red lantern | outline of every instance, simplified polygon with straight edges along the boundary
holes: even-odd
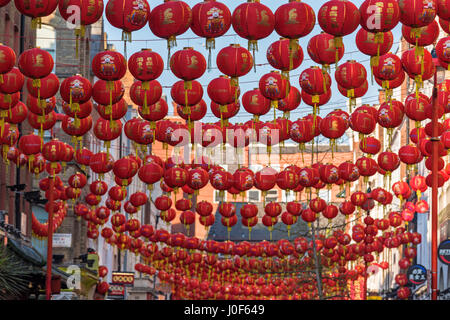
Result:
[[[258,1],[253,1],[238,5],[232,14],[232,25],[234,30],[239,36],[248,40],[248,49],[253,51],[253,53],[258,50],[257,41],[258,40],[268,37],[273,32],[275,25],[275,17],[270,8],[262,4]]]
[[[397,1],[393,0],[383,0],[379,1],[371,0],[365,0],[361,5],[359,9],[361,16],[361,20],[360,25],[366,30],[370,32],[376,33],[385,32],[392,30],[398,24],[400,17],[400,9]]]
[[[172,188],[178,188],[183,186],[186,184],[188,176],[187,170],[184,169],[180,167],[172,167],[164,172],[164,180],[167,185]]]
[[[120,80],[115,81],[111,81],[97,80],[94,85],[92,89],[92,97],[97,104],[107,105],[111,105],[116,103],[121,100],[125,92],[124,86]]]
[[[311,200],[309,204],[310,209],[316,213],[319,213],[326,209],[327,204],[326,201],[320,198],[315,198]]]
[[[150,6],[146,0],[136,0],[132,2],[123,0],[118,1],[116,0],[111,0],[106,4],[105,11],[106,17],[109,23],[116,28],[123,30],[122,37],[124,41],[131,41],[131,32],[142,29],[148,21],[150,13]]]
[[[254,115],[254,119],[256,122],[259,121],[259,117],[269,112],[271,104],[270,100],[265,97],[258,88],[246,92],[242,97],[242,103],[246,111]]]
[[[360,22],[360,13],[357,7],[351,1],[343,1],[331,0],[322,5],[317,14],[320,27],[326,32],[336,37],[334,46],[338,48],[342,46],[342,41],[341,37],[353,33],[357,28]]]
[[[326,138],[330,139],[330,144],[333,152],[336,146],[336,140],[344,134],[347,127],[345,121],[340,117],[333,115],[325,117],[321,120],[320,125],[320,131]]]
[[[238,44],[231,44],[231,45],[222,49],[218,54],[216,60],[217,65],[220,71],[231,78],[231,82],[232,86],[238,86],[238,78],[247,74],[251,69],[253,65],[253,57],[249,51]]]
[[[437,12],[436,0],[425,1],[421,0],[403,0],[399,1],[400,15],[400,22],[403,24],[413,28],[418,28],[423,27],[431,23],[435,19]]]
[[[237,101],[240,94],[240,90],[238,86],[233,86],[231,79],[227,76],[223,75],[218,78],[216,78],[209,82],[207,89],[208,95],[212,101],[220,105],[225,105],[230,104]]]
[[[450,35],[450,21],[442,19],[443,18],[439,18],[439,23],[444,32],[445,32]]]
[[[328,70],[330,65],[342,59],[345,50],[344,45],[337,48],[334,41],[334,36],[324,32],[322,32],[319,34],[314,36],[309,40],[307,48],[308,53],[312,60],[317,63],[323,65],[324,69]]]
[[[47,0],[42,2],[38,1],[29,2],[25,2],[17,0],[13,0],[18,11],[24,15],[32,18],[31,25],[32,29],[41,28],[41,17],[48,16],[54,12],[59,2],[55,0]]]
[[[124,57],[121,53],[114,51],[107,50],[96,54],[92,61],[92,71],[99,79],[107,81],[116,81],[121,79],[125,74],[127,70],[127,63]]]
[[[184,81],[178,81],[172,86],[171,91],[171,97],[177,104],[185,106],[191,106],[195,105],[201,101],[203,94],[203,89],[201,85],[197,80],[191,81],[191,86],[187,87],[185,86]]]
[[[272,101],[272,105],[276,108],[278,108],[278,100],[285,99],[288,93],[290,85],[288,80],[277,71],[273,71],[269,73],[264,75],[260,79],[259,84],[259,88],[262,95],[268,99]]]
[[[148,107],[146,111],[143,107],[139,106],[138,111],[140,116],[146,120],[155,122],[164,119],[168,112],[168,107],[167,103],[165,99],[161,98],[158,102],[149,106]],[[145,94],[144,97],[146,96]]]
[[[410,144],[408,145],[403,146],[399,149],[398,153],[400,160],[408,165],[412,165],[417,163],[421,161],[422,157],[420,150],[415,146]]]
[[[364,135],[366,135],[370,134],[375,130],[376,124],[377,123],[375,118],[369,113],[365,112],[353,112],[350,117],[350,127],[355,131],[359,132],[360,140],[364,141],[365,139]]]
[[[0,79],[3,79],[3,81],[0,81],[0,91],[2,99],[1,100],[1,109],[7,110],[12,108],[16,105],[20,98],[20,91],[22,89],[24,82],[24,77],[22,73],[17,68],[13,68],[12,70],[7,73],[1,75]]]
[[[30,78],[34,78],[33,85],[35,87],[40,87],[40,79],[45,77],[49,75],[53,69],[54,63],[52,56],[46,51],[42,49],[38,48],[33,48],[24,51],[19,57],[18,62],[18,67],[21,73]]]
[[[203,200],[196,204],[196,211],[201,217],[205,217],[210,215],[212,212],[213,208],[212,204],[204,200]]]
[[[404,25],[402,27],[402,34],[406,41],[411,44],[417,46],[424,47],[432,44],[438,39],[439,33],[439,26],[437,21],[433,21],[433,22],[423,27],[418,28],[414,28]]]
[[[202,54],[190,47],[187,47],[182,50],[175,52],[172,56],[170,60],[170,68],[173,74],[177,77],[186,81],[185,87],[189,85],[189,81],[194,80],[201,77],[204,73],[206,69],[206,61]]]
[[[110,106],[106,106],[98,104],[96,105],[96,109],[99,114],[103,119],[111,121],[116,120],[118,120],[125,116],[128,110],[128,107],[124,99],[121,99],[120,101]]]
[[[337,207],[334,205],[327,205],[323,211],[322,210],[322,215],[329,220],[329,222],[338,215],[338,207]]]
[[[105,146],[109,149],[111,141],[119,137],[122,130],[122,122],[119,120],[106,120],[102,118],[98,118],[93,129],[94,135],[99,139],[105,141]]]
[[[411,294],[411,292],[410,288],[403,286],[397,290],[397,297],[400,299],[404,299],[402,300],[408,299]]]
[[[180,222],[186,226],[187,227],[195,222],[195,213],[189,210],[187,211],[183,211],[180,216]]]
[[[222,36],[228,31],[231,26],[231,13],[227,6],[224,4],[215,0],[207,0],[196,4],[192,9],[192,22],[190,27],[195,34],[206,39],[206,44],[205,48],[209,50],[208,66],[210,66],[211,49],[215,49],[215,38]]]
[[[160,38],[167,39],[169,54],[168,52],[168,57],[170,57],[170,49],[176,45],[176,36],[183,34],[189,29],[192,21],[192,10],[185,2],[169,0],[157,6],[151,11],[149,19],[149,26],[153,34]]]
[[[301,74],[299,79],[299,83],[302,90],[311,95],[316,96],[326,93],[329,89],[331,85],[331,79],[328,73],[324,72],[318,67],[311,67],[304,70]],[[316,99],[318,103],[318,97],[316,98],[313,97],[313,103]]]
[[[356,165],[358,168],[360,175],[364,176],[366,178],[375,174],[378,170],[378,165],[376,161],[374,159],[366,157],[362,157],[358,159],[357,158]]]
[[[233,175],[234,187],[241,192],[244,192],[252,188],[254,184],[254,174],[249,169],[242,167],[240,169],[236,170],[234,174]]]
[[[198,190],[202,188],[207,184],[209,180],[209,176],[207,171],[201,168],[196,168],[194,169],[190,169],[188,172],[187,185],[191,188],[195,190]]]
[[[399,77],[399,76],[402,71],[402,64],[400,58],[392,53],[388,53],[379,57],[378,65],[373,67],[373,75],[377,78],[383,80],[383,88],[389,89],[388,85],[390,80],[391,81]]]
[[[142,49],[129,57],[128,61],[128,67],[133,77],[143,82],[145,88],[146,84],[145,83],[158,78],[162,74],[164,67],[164,63],[160,55],[150,49]]]
[[[70,105],[70,109],[74,111],[78,107],[72,103],[82,104],[87,102],[91,97],[92,93],[92,86],[89,80],[79,75],[77,75],[67,78],[61,83],[60,92],[61,96],[64,101]]]
[[[381,35],[366,31],[366,30],[362,28],[357,31],[356,37],[356,43],[357,47],[363,54],[371,56],[371,67],[376,66],[378,61],[377,57],[381,56],[389,52],[393,44],[393,35],[391,31],[381,33]]]
[[[93,2],[88,0],[63,0],[65,1],[60,1],[58,6],[61,17],[68,22],[72,22],[73,9],[75,6],[80,13],[79,22],[80,28],[76,30],[75,34],[78,36],[85,37],[85,26],[90,25],[98,21],[102,17],[103,11],[103,0],[98,0]]]
[[[40,87],[35,87],[33,83],[33,79],[28,78],[26,83],[28,92],[32,97],[42,99],[46,99],[51,98],[58,92],[59,86],[59,82],[58,78],[55,74],[51,73],[49,75],[41,79],[40,80]],[[2,91],[2,86],[0,86],[0,91]],[[23,77],[19,71],[20,76],[18,77]]]
[[[335,78],[338,84],[343,88],[347,89],[347,98],[355,98],[355,92],[354,94],[355,89],[363,85],[367,77],[367,73],[363,65],[359,63],[354,60],[350,60],[336,68],[335,74]]]
[[[301,214],[301,218],[310,225],[310,224],[316,220],[316,213],[311,210],[312,209],[306,208],[308,209],[303,210]]]
[[[267,60],[272,67],[280,70],[288,76],[288,72],[295,69],[299,67],[303,60],[303,51],[298,42],[287,39],[281,39],[273,43],[268,47],[266,55]]]
[[[450,37],[444,37],[446,38],[441,38],[438,42],[436,46],[436,54],[439,60],[447,64],[450,64]]]
[[[149,189],[151,190],[152,189],[152,185],[157,182],[162,178],[163,174],[163,170],[161,166],[154,162],[150,162],[152,163],[147,163],[145,164],[139,169],[138,174],[140,180],[147,184]]]
[[[0,54],[3,58],[1,62],[0,63],[0,75],[1,73],[3,78],[3,74],[10,72],[13,68],[15,64],[16,60],[16,55],[13,49],[9,47],[4,45],[0,45]],[[0,82],[4,82],[4,78],[0,81]]]
[[[417,99],[415,94],[409,94],[405,100],[405,112],[408,117],[412,120],[416,121],[417,122],[425,120],[427,118],[425,110],[425,106],[429,104],[430,104],[430,100],[426,95],[419,93],[418,95],[418,99]],[[421,136],[421,138],[423,137],[425,136]]]
[[[290,39],[297,39],[308,35],[313,29],[316,21],[314,12],[310,5],[299,1],[290,1],[289,3],[279,6],[275,13],[275,31],[281,36]]]
[[[177,105],[177,112],[179,116],[188,121],[198,121],[202,119],[206,114],[207,110],[207,106],[205,101],[202,99],[199,103],[193,106],[188,107],[184,107],[180,105]]]
[[[351,162],[347,161],[340,164],[338,168],[340,178],[350,182],[355,181],[359,179],[359,170],[357,166]]]
[[[143,107],[142,109],[145,113],[149,114],[148,105],[153,105],[159,102],[161,98],[162,94],[162,87],[160,83],[156,80],[152,80],[147,82],[135,81],[132,85],[130,89],[130,97],[133,102],[138,105]]]
[[[91,170],[100,175],[104,174],[112,170],[114,164],[114,160],[110,154],[104,152],[100,152],[100,153],[93,154],[90,158],[89,163]]]
[[[411,49],[403,52],[401,60],[403,65],[403,67],[410,77],[415,79],[416,84],[420,87],[422,86],[422,81],[429,79],[433,74],[432,72],[434,67],[431,54],[428,50],[424,49],[422,54],[416,54],[415,49]]]

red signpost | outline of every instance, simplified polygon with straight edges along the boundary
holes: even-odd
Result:
[[[49,190],[51,190],[49,199],[48,226],[48,230],[47,253],[47,263],[46,286],[46,300],[51,300],[51,294],[52,266],[52,250],[53,228],[53,223],[54,199],[54,195],[53,191],[55,187],[54,184],[55,182],[54,177],[49,177],[50,184],[49,185]]]
[[[437,122],[438,124],[437,103],[437,71],[434,72],[434,83],[432,101],[433,108],[432,115],[432,133],[433,137],[431,138],[432,144],[432,192],[431,231],[431,252],[432,256],[431,267],[431,280],[432,300],[437,300],[437,243],[438,221],[438,156],[438,144],[440,140],[439,136]]]

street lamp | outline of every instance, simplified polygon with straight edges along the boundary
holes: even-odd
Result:
[[[431,252],[432,256],[431,267],[431,290],[432,300],[437,300],[437,243],[438,221],[438,159],[439,153],[438,149],[440,140],[438,130],[438,115],[436,110],[437,108],[437,97],[438,93],[437,86],[440,78],[445,80],[445,72],[440,65],[436,56],[435,49],[432,52],[433,61],[436,67],[433,80],[432,109],[432,136],[430,140],[432,143],[432,197],[431,224]],[[437,77],[439,72],[439,78]]]

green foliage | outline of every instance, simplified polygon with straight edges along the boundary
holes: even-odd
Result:
[[[30,273],[26,265],[19,259],[13,254],[4,247],[5,246],[0,245],[0,300],[14,300],[23,298],[24,293],[28,290],[28,285],[30,277]]]

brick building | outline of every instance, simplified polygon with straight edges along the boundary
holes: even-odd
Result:
[[[90,26],[86,26],[85,38],[78,41],[78,54],[76,50],[77,44],[73,29],[69,28],[64,19],[60,15],[57,9],[51,15],[42,18],[42,27],[36,30],[36,45],[50,53],[53,57],[55,64],[53,72],[59,79],[61,83],[65,78],[79,74],[93,82],[94,78],[90,66],[91,56],[104,48],[103,19]],[[63,223],[54,233],[62,237],[70,237],[70,246],[59,247],[55,245],[53,249],[53,256],[57,264],[76,264],[80,262],[79,256],[87,253],[88,244],[86,234],[87,223],[74,215],[72,203],[68,201],[68,211]],[[45,134],[44,142],[54,138],[72,145],[71,138],[61,129],[61,122],[57,121],[52,131]],[[71,175],[83,170],[73,161],[69,163],[59,175],[66,186]],[[42,205],[36,205],[32,208],[36,218],[42,222],[47,221],[48,215]],[[46,241],[34,241],[35,246],[46,255]],[[62,113],[62,100],[58,92],[57,96],[56,113]],[[33,190],[39,190],[39,179],[33,179]],[[88,139],[84,136],[83,145],[87,143]],[[83,191],[82,198],[87,192]]]
[[[19,192],[27,192],[31,190],[31,181],[32,177],[26,167],[17,169],[14,164],[6,164],[5,159],[0,165],[0,210],[3,210],[7,217],[8,223],[13,225],[27,236],[31,236],[31,208],[29,202],[25,201],[24,197],[19,193],[14,192],[9,186],[24,184],[26,185],[25,190],[19,190]],[[31,29],[31,18],[21,15],[15,8],[14,2],[11,2],[0,9],[0,42],[12,48],[16,52],[17,59],[21,52],[35,46],[36,38],[36,30]],[[22,133],[26,133],[30,131],[30,127],[26,121],[18,126]],[[21,101],[25,102],[27,97],[25,86],[21,95]]]

